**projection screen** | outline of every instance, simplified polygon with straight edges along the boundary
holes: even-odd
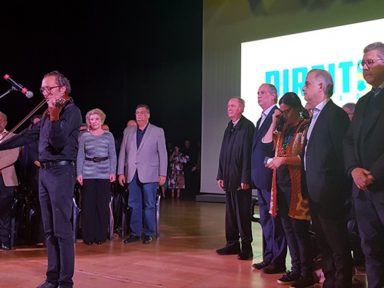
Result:
[[[335,83],[335,93],[332,99],[339,105],[348,102],[354,102],[369,89],[363,80],[359,63],[365,46],[373,42],[384,41],[382,34],[384,23],[381,12],[384,8],[384,1],[363,0],[357,1],[334,0],[324,1],[288,1],[284,0],[244,1],[204,0],[203,59],[202,123],[201,184],[201,193],[221,194],[216,181],[219,152],[224,130],[228,122],[226,114],[226,105],[229,97],[240,96],[246,101],[245,116],[255,123],[260,115],[260,111],[257,101],[257,90],[261,83],[267,82],[277,85],[279,96],[288,91],[293,91],[302,97],[302,88],[306,72],[313,68],[324,68],[332,73]]]

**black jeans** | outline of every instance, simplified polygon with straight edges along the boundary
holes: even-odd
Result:
[[[61,166],[55,166],[44,169],[41,169],[39,177],[39,197],[48,254],[47,281],[60,284],[60,287],[72,287],[73,283],[72,279],[74,272],[74,244],[72,222],[71,224],[73,201],[73,197],[75,181],[75,166],[71,164]]]

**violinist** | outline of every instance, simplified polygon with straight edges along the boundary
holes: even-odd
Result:
[[[39,176],[39,198],[46,241],[48,260],[46,278],[37,288],[73,287],[74,261],[74,243],[71,220],[72,212],[72,198],[76,179],[75,162],[77,155],[79,130],[82,120],[80,111],[70,96],[71,88],[69,80],[57,70],[46,74],[43,78],[40,91],[44,97],[48,106],[39,124],[22,132],[0,144],[0,150],[21,146],[38,140],[38,155],[41,166]]]

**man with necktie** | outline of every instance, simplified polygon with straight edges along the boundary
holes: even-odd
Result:
[[[274,151],[264,151],[262,140],[271,124],[273,112],[277,108],[276,104],[277,100],[277,90],[275,86],[271,84],[263,83],[258,90],[258,103],[263,111],[261,116],[257,123],[252,145],[251,173],[253,186],[257,189],[258,204],[259,208],[260,222],[263,234],[263,260],[258,263],[254,263],[251,267],[269,274],[280,273],[285,272],[286,268],[285,262],[287,250],[287,245],[283,229],[279,218],[275,218],[269,213],[271,196],[272,174],[272,170],[265,167],[265,163],[266,159],[274,157]]]
[[[363,59],[361,63],[364,78],[368,84],[372,85],[372,91],[360,98],[356,105],[353,120],[344,142],[344,153],[347,172],[353,179],[353,186],[352,193],[355,211],[361,238],[362,249],[365,256],[365,262],[369,288],[384,287],[384,169],[384,135],[383,131],[384,123],[384,43],[376,42],[365,47]]]

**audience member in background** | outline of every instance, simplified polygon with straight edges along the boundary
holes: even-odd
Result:
[[[11,250],[11,210],[13,202],[14,196],[14,190],[17,185],[18,187],[18,181],[14,164],[17,160],[19,155],[19,147],[11,149],[0,151],[0,249],[7,250]],[[7,116],[2,112],[0,112],[0,141],[11,138],[14,134],[10,133],[5,129],[7,124]]]
[[[313,228],[315,233],[322,257],[322,268],[325,278],[323,287],[352,287],[352,265],[350,248],[348,244],[348,235],[346,225],[346,202],[350,195],[350,185],[344,169],[343,154],[343,139],[349,125],[349,120],[346,113],[330,99],[333,93],[333,81],[329,72],[319,69],[315,69],[308,72],[303,90],[305,99],[313,110],[313,115],[306,136],[307,142],[304,157],[304,166]]]
[[[81,215],[83,240],[85,244],[90,245],[94,243],[100,244],[106,241],[108,233],[109,215],[109,203],[111,196],[111,183],[116,180],[116,163],[117,165],[114,137],[110,132],[103,129],[103,124],[105,120],[106,116],[102,110],[97,108],[89,111],[86,115],[86,121],[89,127],[89,131],[82,133],[79,139],[79,147],[77,157],[77,180],[82,187],[81,205],[82,211]]]
[[[235,97],[229,100],[227,106],[227,114],[230,120],[225,131],[220,152],[217,180],[219,188],[225,191],[226,197],[225,231],[226,237],[226,246],[215,251],[220,255],[238,254],[239,260],[251,260],[253,257],[252,245],[251,214],[252,197],[251,192],[251,165],[250,161],[252,140],[254,129],[254,124],[242,115],[245,103],[243,99]],[[239,237],[242,241],[240,246]]]
[[[384,121],[384,43],[376,42],[365,47],[362,62],[363,76],[366,82],[372,86],[372,90],[364,96],[357,102],[355,111],[350,128],[345,139],[344,149],[346,169],[353,179],[353,201],[361,239],[361,243],[365,258],[365,266],[369,288],[384,287],[384,172],[384,135],[383,131]]]
[[[124,135],[119,154],[118,166],[119,184],[123,186],[128,183],[129,196],[128,197],[128,206],[132,209],[130,225],[131,233],[129,237],[123,241],[125,244],[140,241],[142,233],[144,234],[143,243],[150,244],[153,240],[155,234],[156,208],[156,201],[157,187],[165,184],[167,173],[168,156],[167,154],[165,138],[163,129],[154,125],[149,122],[150,114],[150,109],[146,104],[141,104],[136,107],[136,117],[137,127],[127,127],[124,131]]]
[[[19,169],[20,182],[27,194],[27,198],[31,206],[31,208],[34,212],[30,222],[31,228],[31,239],[38,247],[44,245],[44,234],[42,221],[41,210],[39,202],[38,191],[38,176],[40,167],[40,163],[38,159],[38,142],[33,142],[23,146],[21,152],[20,162]],[[29,129],[33,129],[34,126],[38,125],[41,119],[41,115],[36,115],[31,118],[31,123]]]
[[[302,105],[299,97],[294,92],[287,92],[279,101],[280,109],[276,109],[272,117],[272,123],[262,140],[265,144],[265,149],[274,150],[275,156],[266,160],[266,167],[273,170],[271,198],[271,213],[273,217],[280,217],[290,253],[292,266],[292,270],[276,281],[280,284],[291,285],[296,288],[295,283],[299,280],[302,286],[309,286],[315,283],[313,276],[313,260],[311,242],[309,231],[310,224],[309,205],[306,193],[302,190],[302,167],[301,154],[304,146],[305,134],[309,124],[308,114]]]
[[[192,143],[189,139],[185,139],[184,144],[181,150],[183,154],[188,156],[189,160],[184,166],[185,187],[185,191],[188,196],[192,196],[198,193],[198,178],[200,178],[196,175],[199,174],[198,165],[198,157],[199,153],[197,147],[194,145]]]
[[[168,188],[172,190],[171,191],[172,198],[174,198],[174,193],[176,189],[177,194],[177,198],[180,198],[180,193],[181,189],[185,189],[184,166],[189,160],[189,156],[184,154],[180,151],[180,147],[176,145],[174,148],[172,153],[169,158],[169,171]]]
[[[347,113],[350,120],[352,120],[354,113],[356,104],[354,103],[347,103],[342,106],[343,110]]]
[[[251,266],[256,269],[261,270],[269,274],[285,272],[286,268],[285,259],[286,259],[287,247],[286,241],[280,218],[273,218],[269,212],[271,196],[272,170],[266,167],[264,163],[266,158],[274,157],[273,151],[266,151],[263,146],[262,140],[269,128],[271,124],[273,114],[276,108],[277,96],[277,91],[275,86],[270,84],[264,83],[258,88],[258,104],[262,109],[262,113],[257,123],[253,138],[251,170],[253,186],[257,189],[257,196],[259,208],[260,222],[263,234],[263,259],[260,263],[255,263]]]

